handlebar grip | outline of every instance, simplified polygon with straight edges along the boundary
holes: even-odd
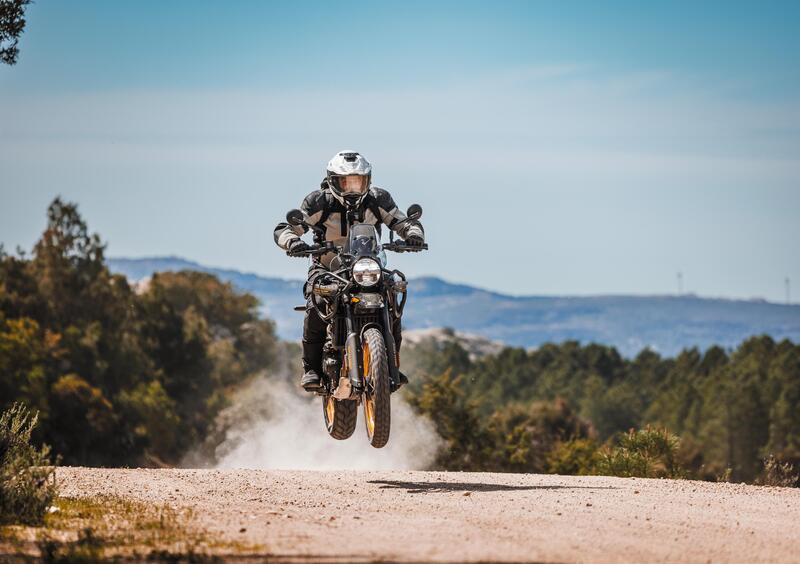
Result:
[[[383,245],[383,248],[390,251],[399,252],[418,252],[424,250],[428,250],[428,244],[424,243],[421,245],[409,245],[405,243],[396,243],[392,244],[387,244]]]
[[[297,257],[301,258],[316,255],[321,255],[331,251],[329,248],[316,246],[309,249],[302,251],[296,252],[286,251],[287,256],[293,257]]]

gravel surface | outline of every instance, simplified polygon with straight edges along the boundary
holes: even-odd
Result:
[[[181,470],[58,468],[62,496],[113,495],[180,508],[192,508],[206,530],[230,540],[263,545],[272,561],[559,561],[596,562],[623,561],[750,562],[755,561],[800,562],[800,490],[686,481],[478,473],[329,471]]]

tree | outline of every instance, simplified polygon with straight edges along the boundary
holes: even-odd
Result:
[[[604,389],[602,380],[597,376],[592,375],[586,381],[586,392],[582,405],[582,414],[592,422],[600,439],[605,440],[622,430],[638,427],[641,419],[641,410],[640,401],[634,386],[626,381]]]
[[[791,462],[800,470],[800,346],[794,345],[784,340],[778,345],[775,356],[769,370],[769,377],[773,391],[770,413],[769,441],[766,447],[766,452],[781,461]]]
[[[113,440],[113,432],[117,423],[111,402],[105,397],[100,389],[92,386],[77,374],[68,374],[58,379],[52,386],[52,400],[51,417],[56,424],[52,426],[52,436],[57,452],[65,453],[65,461],[72,464],[81,464],[88,465],[101,463],[104,457],[102,445],[106,445]]]
[[[24,17],[24,12],[27,5],[30,4],[31,0],[0,0],[0,61],[9,65],[14,65],[17,61],[19,51],[18,46],[19,38],[25,27],[26,21]]]
[[[35,401],[37,392],[41,391],[37,383],[41,376],[44,357],[44,349],[40,334],[39,324],[34,320],[26,317],[11,319],[0,323],[0,375],[0,397],[7,398],[15,397],[24,398],[29,402]]]
[[[181,427],[179,418],[175,413],[175,402],[166,392],[159,381],[155,380],[148,383],[142,383],[130,391],[126,390],[122,392],[118,398],[118,403],[122,408],[122,413],[133,429],[137,446],[141,446],[147,457],[160,465],[171,458],[176,450],[177,434]]]
[[[490,444],[488,436],[476,412],[475,403],[468,400],[463,391],[462,378],[452,376],[452,371],[448,370],[437,376],[426,380],[420,393],[409,396],[410,404],[433,421],[438,433],[446,441],[438,455],[436,463],[438,467],[448,470],[469,471],[485,469],[487,463],[486,454]]]
[[[577,416],[563,399],[557,398],[551,402],[534,402],[530,404],[510,404],[500,409],[491,416],[488,423],[488,430],[493,446],[489,459],[490,469],[509,472],[545,472],[548,467],[548,460],[554,448],[561,443],[581,439],[590,439],[594,432],[589,424]]]
[[[134,290],[124,277],[110,273],[104,259],[104,245],[97,234],[91,234],[76,205],[56,198],[48,208],[46,228],[31,257],[6,255],[0,248],[0,409],[19,401],[41,413],[35,439],[46,441],[70,463],[110,465],[176,464],[187,451],[205,439],[212,424],[235,387],[270,366],[275,357],[276,339],[272,322],[259,318],[257,299],[208,274],[189,272],[160,274]]]
[[[90,234],[86,223],[81,217],[75,204],[63,202],[60,198],[56,198],[47,209],[48,220],[46,230],[34,247],[33,274],[39,286],[39,293],[45,299],[49,320],[58,326],[79,325],[86,319],[96,319],[98,313],[103,312],[106,306],[114,303],[119,296],[109,296],[108,280],[110,276],[104,264],[104,245],[97,234]]]
[[[611,347],[573,342],[543,345],[534,351],[510,348],[459,365],[456,361],[448,378],[425,376],[444,373],[449,361],[459,358],[438,347],[417,343],[412,350],[424,352],[413,391],[417,405],[435,421],[439,432],[447,442],[450,457],[439,462],[458,468],[459,456],[470,452],[471,467],[481,470],[575,473],[611,472],[626,475],[691,475],[711,480],[726,473],[734,480],[750,481],[771,474],[764,461],[771,461],[771,469],[800,467],[800,347],[786,340],[776,344],[769,336],[747,338],[734,352],[712,346],[704,352],[695,348],[682,351],[674,358],[663,358],[647,349],[633,359],[624,359]],[[573,421],[584,421],[593,428],[591,433],[581,430]],[[552,409],[554,398],[564,398],[563,409]],[[443,368],[439,373],[426,372],[430,366]],[[680,443],[668,439],[674,433],[681,437]],[[465,429],[476,429],[474,441]],[[577,409],[573,415],[566,407]]]

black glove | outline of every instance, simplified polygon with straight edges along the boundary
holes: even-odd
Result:
[[[307,251],[311,249],[311,247],[301,239],[298,238],[292,242],[289,246],[288,252],[293,254],[302,252]]]
[[[420,247],[425,243],[422,237],[415,235],[410,235],[405,239],[406,245],[416,247]]]

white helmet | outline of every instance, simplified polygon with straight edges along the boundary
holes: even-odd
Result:
[[[372,167],[368,161],[356,151],[340,151],[329,162],[327,166],[327,180],[334,197],[344,205],[350,207],[356,207],[360,204],[370,187]]]

